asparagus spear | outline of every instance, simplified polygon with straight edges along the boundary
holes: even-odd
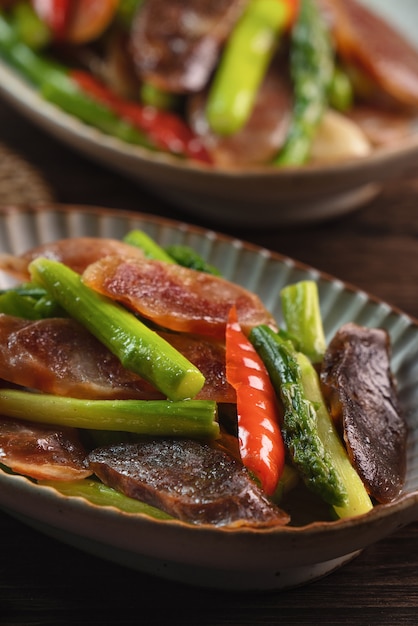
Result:
[[[82,324],[117,356],[126,368],[138,374],[151,383],[171,400],[180,400],[194,397],[201,389],[205,380],[203,374],[181,354],[160,336],[145,325],[131,313],[118,304],[96,292],[83,284],[81,276],[60,262],[44,258],[36,258],[29,267],[33,280],[46,288],[54,299],[74,318]]]
[[[222,135],[230,135],[239,131],[246,123],[252,111],[257,92],[277,45],[278,36],[288,23],[289,15],[289,8],[287,4],[276,0],[251,0],[245,12],[236,25],[227,43],[208,96],[206,115],[210,126],[215,133]]]
[[[100,506],[111,506],[129,513],[143,513],[157,519],[174,519],[163,511],[145,503],[129,497],[102,483],[91,479],[85,479],[74,481],[64,481],[42,480],[37,482],[40,485],[52,487],[64,495],[71,497],[80,497]]]
[[[292,119],[289,132],[284,146],[275,160],[276,165],[299,165],[305,163],[309,157],[312,140],[328,104],[328,90],[334,73],[334,59],[329,32],[326,24],[314,0],[301,0],[299,16],[292,30],[291,45],[290,69],[294,90],[294,106]]]
[[[314,406],[305,396],[302,382],[302,378],[296,352],[291,342],[282,338],[268,327],[263,325],[252,329],[250,336],[251,341],[265,363],[277,393],[280,397],[284,407],[283,426],[282,431],[284,440],[294,464],[298,469],[307,486],[331,505],[342,507],[346,505],[347,499],[346,489],[334,465],[329,452],[325,449],[318,432],[316,414]]]
[[[347,492],[347,500],[342,506],[334,506],[335,513],[341,518],[363,514],[372,509],[373,505],[362,481],[350,461],[345,448],[339,436],[323,399],[318,376],[312,364],[305,355],[298,353],[297,358],[301,372],[302,384],[305,396],[315,407],[317,418],[317,428],[319,437],[330,456],[333,464],[343,483]]]
[[[305,280],[285,287],[280,292],[281,298],[282,310],[287,331],[298,350],[307,355],[313,363],[318,363],[322,361],[326,347],[326,343],[321,316],[317,283],[309,280]]]
[[[167,400],[90,400],[36,393],[10,389],[0,389],[0,413],[8,417],[68,427],[106,431],[119,431],[154,436],[181,436],[193,438],[216,438],[219,434],[219,426],[216,420],[217,406],[214,401],[186,400],[175,402]]]

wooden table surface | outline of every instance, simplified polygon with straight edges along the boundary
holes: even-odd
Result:
[[[0,624],[52,624],[182,624],[255,626],[279,624],[418,624],[418,521],[368,548],[350,563],[328,577],[304,587],[282,592],[250,594],[216,592],[192,588],[142,575],[78,551],[36,532],[5,514],[0,512]],[[325,223],[294,228],[270,228],[263,231],[210,224],[211,227],[291,256],[352,283],[402,309],[418,318],[418,163],[398,182],[389,184],[375,200],[361,210]],[[43,133],[0,101],[0,142],[38,169],[46,180],[56,201],[144,211],[206,225],[177,207],[163,203],[134,183],[84,158]]]

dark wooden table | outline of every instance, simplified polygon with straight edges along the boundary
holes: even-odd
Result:
[[[418,522],[369,548],[348,565],[328,577],[302,588],[279,593],[246,594],[217,592],[192,588],[142,575],[80,552],[35,532],[7,515],[0,513],[0,624],[60,625],[71,624],[168,624],[260,626],[266,624],[378,624],[382,625],[417,624],[418,598]],[[260,231],[214,225],[218,229],[291,256],[352,283],[418,317],[418,164],[398,182],[389,184],[375,200],[360,210],[337,220],[290,229],[277,228]],[[37,168],[49,184],[55,200],[66,204],[76,203],[144,211],[206,225],[177,207],[163,203],[134,183],[91,162],[49,137],[16,114],[9,105],[0,102],[0,141]]]

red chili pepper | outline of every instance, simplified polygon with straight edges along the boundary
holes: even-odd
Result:
[[[73,7],[72,6],[71,0],[32,0],[33,7],[41,19],[50,29],[55,39],[65,39],[67,32]]]
[[[83,91],[112,109],[115,113],[147,134],[157,148],[185,156],[191,159],[206,163],[212,163],[210,156],[200,140],[184,122],[175,114],[149,106],[143,106],[138,103],[120,97],[89,73],[78,70],[71,70],[70,75]]]
[[[260,481],[263,488],[268,495],[272,495],[276,488],[284,467],[285,457],[285,450],[280,427],[280,410],[274,388],[269,377],[266,367],[251,343],[242,331],[237,319],[236,307],[233,307],[230,312],[226,330],[226,374],[228,382],[235,388],[237,397],[238,429],[238,435],[241,458],[244,464]]]

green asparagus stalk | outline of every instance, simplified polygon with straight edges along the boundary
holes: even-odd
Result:
[[[217,422],[217,406],[214,401],[186,400],[175,402],[167,400],[91,400],[74,398],[9,389],[0,389],[0,413],[8,417],[60,426],[103,431],[118,431],[153,436],[178,436],[194,438],[217,438],[219,434],[219,426]]]
[[[36,258],[29,266],[33,281],[45,287],[51,295],[69,314],[83,325],[113,353],[117,356],[125,367],[146,379],[171,400],[180,400],[194,397],[204,385],[204,376],[192,363],[155,332],[150,329],[130,312],[116,303],[83,284],[81,276],[60,262],[44,258]]]
[[[282,310],[286,329],[295,344],[297,349],[307,355],[313,363],[318,363],[322,361],[326,347],[326,342],[322,322],[317,283],[314,281],[304,280],[285,287],[280,291]]]
[[[333,506],[344,507],[347,501],[347,494],[346,489],[333,463],[329,452],[325,449],[318,432],[317,419],[314,405],[305,397],[300,368],[295,350],[291,342],[282,338],[268,327],[263,325],[253,328],[250,334],[250,339],[266,366],[275,389],[283,404],[284,410],[282,433],[286,445],[293,463],[298,469],[306,485],[329,504]]]
[[[328,28],[314,0],[301,0],[298,18],[292,30],[291,45],[290,68],[294,91],[294,106],[291,124],[286,142],[275,161],[276,165],[301,165],[308,160],[312,141],[328,104],[328,90],[334,73],[334,57]]]
[[[245,12],[236,25],[227,43],[208,96],[206,114],[211,130],[220,135],[230,135],[236,133],[244,126],[251,114],[258,89],[263,79],[277,45],[279,35],[287,23],[288,17],[286,4],[275,0],[251,0]]]
[[[81,497],[98,506],[109,506],[114,507],[128,513],[135,513],[145,514],[157,519],[174,519],[163,511],[152,506],[127,496],[102,483],[92,479],[83,479],[85,480],[65,481],[41,480],[37,484],[44,486],[51,487],[68,497]]]
[[[313,405],[316,411],[318,435],[325,449],[329,454],[336,471],[339,475],[347,493],[346,502],[340,506],[334,506],[334,511],[340,518],[344,518],[362,514],[372,509],[373,505],[363,483],[349,459],[348,455],[326,406],[323,398],[317,373],[313,365],[304,354],[298,352],[297,359],[300,367],[302,384],[305,396]]]

